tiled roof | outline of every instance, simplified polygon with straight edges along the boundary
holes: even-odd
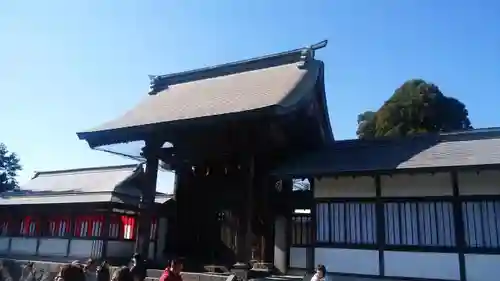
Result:
[[[87,168],[67,170],[39,172],[35,173],[34,177],[17,191],[11,191],[2,193],[0,197],[0,205],[46,204],[105,202],[110,202],[132,204],[138,204],[140,197],[140,186],[135,186],[130,182],[133,178],[142,174],[142,167],[139,165],[123,165],[121,166],[114,166]],[[163,203],[171,198],[164,194],[157,193],[158,202]]]
[[[146,96],[138,105],[127,112],[122,116],[86,131],[78,133],[79,139],[96,139],[103,140],[96,135],[103,132],[114,132],[115,136],[112,141],[98,145],[132,141],[131,134],[117,134],[124,128],[133,128],[141,132],[142,128],[147,125],[169,124],[211,116],[220,116],[237,113],[248,112],[265,109],[286,109],[303,99],[306,95],[311,94],[320,74],[322,73],[323,63],[311,57],[304,57],[305,52],[310,49],[299,49],[289,52],[192,71],[162,76],[157,79],[158,88],[153,90],[154,94]]]
[[[438,168],[449,167],[479,166],[500,164],[500,132],[496,130],[474,130],[467,132],[440,134],[429,134],[399,139],[357,140],[338,141],[325,149],[296,156],[273,172],[277,175],[286,176],[301,176],[386,171],[408,169]]]
[[[117,186],[141,170],[141,167],[137,165],[124,165],[122,166],[117,166],[99,167],[78,169],[53,171],[36,172],[31,180],[21,187],[22,190],[37,192],[113,192]]]

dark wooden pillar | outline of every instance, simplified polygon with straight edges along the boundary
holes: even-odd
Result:
[[[71,253],[71,245],[72,241],[75,237],[76,218],[76,215],[74,211],[70,211],[69,216],[69,232],[67,236],[68,240],[66,252],[66,256],[69,257]]]
[[[44,209],[44,212],[43,212],[36,217],[36,223],[38,228],[39,228],[36,234],[35,235],[39,237],[37,237],[36,250],[36,255],[40,255],[39,251],[41,239],[46,236],[48,236],[49,226],[49,222],[48,220],[49,216]],[[35,210],[33,210],[29,213],[35,214]]]
[[[104,215],[104,219],[102,228],[101,237],[103,244],[102,250],[101,257],[103,260],[107,258],[107,251],[108,247],[109,235],[110,225],[111,221],[112,207],[108,207]]]
[[[385,218],[384,203],[382,199],[382,192],[381,179],[380,175],[376,175],[374,179],[375,186],[376,192],[376,204],[375,208],[376,216],[376,236],[379,259],[379,276],[385,276],[385,262],[384,253],[386,241],[385,234]]]
[[[254,215],[254,198],[253,194],[254,182],[254,161],[252,156],[241,166],[242,180],[242,190],[240,200],[240,208],[237,232],[237,260],[238,264],[247,264],[251,259],[253,237],[252,226],[252,222]]]
[[[455,229],[455,236],[458,255],[459,263],[460,280],[463,281],[467,280],[466,274],[465,251],[467,246],[465,238],[465,232],[463,217],[463,213],[462,204],[459,195],[459,186],[458,175],[457,171],[451,171],[451,179],[453,191],[453,209]]]
[[[291,242],[291,234],[290,236],[291,229],[290,225],[293,209],[290,203],[292,196],[293,183],[292,179],[282,179],[279,185],[275,203],[276,215],[274,225],[274,265],[277,270],[284,274],[285,274],[288,268],[289,257],[289,253]]]
[[[142,197],[139,215],[138,234],[135,247],[136,247],[136,252],[141,254],[144,259],[148,258],[150,240],[151,224],[152,214],[154,206],[156,192],[157,178],[159,163],[159,154],[162,144],[157,141],[147,141],[146,145],[143,149],[143,155],[146,159],[146,166],[144,178],[142,185]]]

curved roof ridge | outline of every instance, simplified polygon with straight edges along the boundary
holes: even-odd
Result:
[[[267,68],[281,65],[294,63],[302,61],[306,59],[314,59],[314,50],[322,48],[326,46],[328,41],[325,40],[307,47],[300,48],[288,51],[242,60],[211,66],[164,75],[149,75],[151,80],[150,85],[150,90],[149,94],[157,94],[166,88],[171,85],[224,76],[239,73]],[[310,53],[306,51],[311,50]]]

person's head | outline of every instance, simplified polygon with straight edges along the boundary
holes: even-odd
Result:
[[[85,281],[86,278],[82,268],[76,265],[72,264],[67,264],[63,266],[62,266],[55,280],[60,281]]]
[[[125,266],[124,266],[119,269],[116,270],[113,274],[111,281],[133,281],[133,279],[129,268]]]
[[[175,273],[178,274],[180,274],[182,272],[183,268],[183,261],[180,259],[173,259],[171,262],[170,266],[170,270]]]
[[[326,269],[324,265],[320,264],[316,267],[316,271],[318,275],[318,277],[320,277],[321,278],[326,276]]]
[[[89,258],[86,262],[84,266],[84,270],[87,271],[93,271],[95,270],[97,265],[95,260],[91,258]]]

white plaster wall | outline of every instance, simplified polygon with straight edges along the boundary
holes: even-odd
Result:
[[[102,254],[103,240],[82,240],[74,239],[70,241],[70,248],[69,255],[70,257],[89,258],[89,257],[96,258],[100,258]]]
[[[15,254],[30,255],[36,255],[37,238],[33,238],[15,237],[16,238],[12,238],[11,245],[11,253]]]
[[[9,242],[11,238],[7,237],[1,237],[0,240],[0,253],[7,253],[9,249]]]
[[[307,266],[307,248],[303,247],[291,247],[290,250],[290,257],[289,266],[292,268],[306,268]]]
[[[449,196],[453,195],[453,192],[450,173],[438,173],[434,174],[397,174],[390,176],[381,176],[381,195],[384,197],[414,197],[437,196]]]
[[[459,280],[460,276],[458,254],[452,253],[433,253],[411,252],[384,251],[385,276],[401,277],[424,278],[454,280]]]
[[[500,195],[500,171],[486,171],[474,172],[460,172],[458,175],[459,191],[461,195]]]
[[[374,250],[363,250],[345,249],[323,248],[315,248],[314,255],[316,264],[324,264],[328,272],[373,275],[379,275],[379,266],[378,251]]]
[[[134,251],[135,241],[108,241],[107,255],[111,257],[131,257],[134,253]],[[151,252],[151,247],[150,250]]]
[[[41,238],[40,241],[38,253],[39,256],[66,256],[67,252],[67,248],[69,241],[68,239],[63,239],[53,238],[55,239],[47,238]]]
[[[376,194],[375,181],[373,177],[339,177],[337,178],[333,177],[327,178],[315,179],[314,194],[314,198],[321,198],[336,197],[340,198],[344,197],[375,197]]]
[[[470,254],[466,254],[465,257],[466,273],[467,281],[496,281],[500,280],[500,255],[490,255]]]

